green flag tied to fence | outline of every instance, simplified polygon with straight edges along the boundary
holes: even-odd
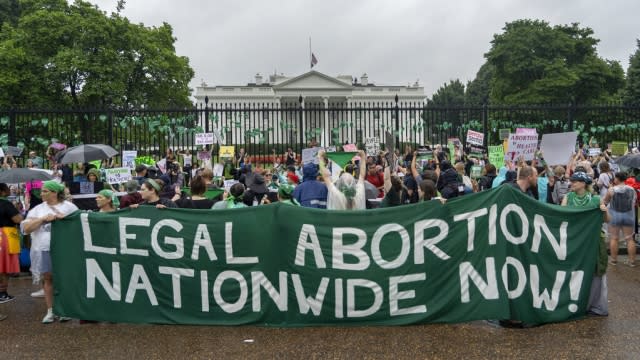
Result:
[[[482,319],[515,319],[537,324],[578,318],[585,314],[597,256],[602,215],[599,209],[570,209],[540,203],[507,186],[496,189],[451,200],[444,205],[434,201],[385,209],[362,211],[331,211],[278,204],[226,210],[158,209],[144,206],[112,213],[78,212],[53,223],[51,252],[55,285],[54,312],[59,315],[92,320],[139,323],[300,326],[339,324],[388,325],[435,322],[453,323]]]
[[[357,153],[358,152],[328,152],[326,153],[325,153],[330,160],[337,164],[342,168],[344,168],[352,159]]]

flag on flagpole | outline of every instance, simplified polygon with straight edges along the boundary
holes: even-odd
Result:
[[[314,54],[312,52],[311,57],[311,68],[313,68],[313,66],[317,64],[318,61]]]

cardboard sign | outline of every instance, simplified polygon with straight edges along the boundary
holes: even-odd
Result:
[[[369,156],[376,156],[379,154],[380,150],[380,143],[378,137],[373,137],[369,138],[366,138],[365,143],[366,154]]]
[[[482,167],[478,165],[475,165],[471,167],[470,172],[470,177],[473,179],[477,179],[481,177]]]
[[[220,146],[219,155],[220,157],[227,158],[233,158],[235,155],[235,147],[233,146]]]
[[[137,156],[137,151],[128,151],[124,150],[126,151],[122,151],[122,166],[131,169],[135,169],[136,165],[135,160]]]
[[[212,133],[196,133],[195,136],[195,144],[198,145],[203,145],[214,144],[214,134]]]
[[[507,140],[509,136],[511,130],[509,129],[499,129],[499,138],[502,140]]]
[[[588,151],[589,156],[595,157],[601,154],[601,149],[599,148],[589,148]]]
[[[504,150],[503,145],[497,145],[495,146],[489,146],[488,148],[489,156],[489,162],[498,168],[498,169],[504,165]]]
[[[343,147],[343,151],[346,152],[357,152],[357,146],[354,144],[344,144]]]
[[[125,167],[117,168],[105,169],[105,173],[106,181],[110,184],[118,184],[126,182],[132,180],[131,169]]]
[[[505,153],[504,160],[517,161],[522,155],[525,161],[533,160],[538,146],[538,135],[528,134],[524,135],[520,134],[510,134],[508,141],[508,149]]]
[[[537,130],[534,128],[517,128],[516,130],[516,134],[519,135],[537,135]]]
[[[471,145],[473,146],[469,146],[469,154],[470,156],[478,158],[482,158],[485,152],[485,150],[483,146],[477,146]]]
[[[323,149],[320,147],[315,147],[311,148],[307,148],[302,150],[302,165],[310,163],[319,164],[319,162],[317,156],[318,152]]]
[[[7,146],[6,151],[7,152],[5,152],[7,156],[11,156],[18,157],[22,155],[23,149],[18,147],[12,146]]]
[[[573,148],[577,138],[577,132],[566,132],[564,133],[543,134],[540,147],[544,157],[544,159],[548,165],[559,165],[566,164],[573,153],[574,149]]]
[[[619,156],[623,155],[626,153],[628,146],[626,142],[622,141],[613,141],[611,144],[611,149],[612,155]]]
[[[482,146],[484,143],[484,134],[482,133],[471,130],[467,130],[467,136],[466,140],[467,144],[476,145]]]
[[[198,151],[197,154],[197,158],[200,160],[210,160],[211,158],[211,153],[208,151]]]

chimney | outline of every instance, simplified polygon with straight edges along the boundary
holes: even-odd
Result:
[[[362,86],[367,86],[368,84],[368,77],[366,73],[364,73],[361,77],[361,81],[360,81]]]
[[[259,74],[261,73],[257,73],[255,77],[255,81],[256,85],[260,86],[261,84],[262,86],[262,81],[263,79],[261,75]]]

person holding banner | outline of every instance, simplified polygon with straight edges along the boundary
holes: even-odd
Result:
[[[318,153],[321,174],[328,190],[327,209],[332,210],[362,210],[366,209],[365,189],[364,184],[366,172],[366,162],[365,164],[366,155],[364,151],[360,150],[358,154],[360,158],[360,167],[359,176],[357,180],[350,174],[345,172],[339,178],[335,185],[332,181],[329,172],[326,168],[323,160],[324,156],[324,150]]]
[[[570,178],[571,184],[571,190],[563,199],[561,205],[576,208],[599,208],[603,213],[603,221],[608,223],[611,218],[607,206],[601,202],[599,195],[593,195],[590,186],[592,183],[592,179],[586,172],[578,171],[573,174]],[[608,293],[606,273],[607,256],[606,245],[601,237],[599,254],[596,271],[593,277],[589,299],[588,310],[589,314],[604,316],[608,316]]]
[[[51,222],[64,217],[78,210],[78,207],[72,203],[64,199],[64,193],[65,187],[60,183],[53,181],[46,181],[42,183],[41,197],[43,202],[30,210],[25,221],[24,220],[21,225],[23,234],[31,234],[32,242],[32,271],[34,283],[39,283],[41,278],[44,280],[43,288],[44,288],[47,312],[41,323],[47,324],[54,322],[55,316],[52,309],[53,303],[53,290],[52,267],[50,253],[51,229]],[[59,317],[60,322],[71,320],[69,318]]]
[[[120,203],[116,194],[113,190],[104,189],[99,191],[96,197],[96,201],[99,212],[113,212],[119,207]]]

